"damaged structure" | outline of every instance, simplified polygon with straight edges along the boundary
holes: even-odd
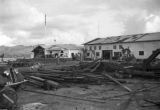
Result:
[[[85,48],[87,51],[87,58],[98,59],[96,58],[111,59],[114,57],[118,57],[116,58],[123,56],[121,55],[126,54],[128,53],[132,55],[137,59],[145,59],[151,55],[156,49],[160,48],[160,32],[155,32],[157,33],[149,33],[139,34],[129,35],[115,36],[103,38],[97,38],[86,43],[84,43]]]
[[[44,58],[45,56],[45,48],[43,48],[43,47],[39,45],[37,46],[32,50],[33,54],[30,56],[33,58]]]

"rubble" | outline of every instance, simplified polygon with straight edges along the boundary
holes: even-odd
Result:
[[[133,65],[124,65],[124,64],[120,62],[110,61],[104,61],[101,59],[97,59],[97,60],[90,62],[81,62],[78,64],[68,65],[59,65],[55,64],[55,66],[50,66],[45,64],[37,63],[36,64],[29,67],[21,67],[17,68],[18,72],[23,74],[21,75],[23,75],[25,80],[15,80],[16,71],[11,70],[10,68],[11,74],[12,72],[15,74],[11,75],[14,79],[11,84],[6,84],[10,87],[20,85],[25,83],[26,86],[32,87],[35,89],[23,89],[22,87],[22,91],[30,92],[38,94],[49,95],[56,97],[60,97],[65,99],[66,100],[72,100],[86,101],[92,103],[102,103],[106,104],[108,100],[122,100],[122,101],[123,102],[118,104],[117,108],[120,108],[117,110],[122,110],[129,109],[128,107],[130,106],[137,96],[137,94],[144,94],[144,92],[152,90],[154,88],[150,87],[146,88],[142,86],[140,89],[135,89],[132,86],[136,86],[137,86],[137,82],[129,81],[134,78],[141,78],[148,79],[152,77],[153,78],[158,78],[158,71],[146,71],[139,69],[134,69],[137,67]],[[107,97],[105,96],[106,94],[102,95],[102,94],[96,97],[88,97],[87,93],[83,95],[81,93],[80,96],[86,96],[83,98],[75,96],[69,96],[61,94],[58,94],[52,93],[60,90],[64,88],[72,88],[73,86],[74,85],[83,89],[86,90],[90,90],[90,85],[99,85],[99,86],[103,85],[108,86],[112,85],[113,86],[117,86],[113,89],[105,91],[108,92],[110,91],[114,93],[114,91],[119,91],[123,92],[123,94],[115,95]],[[157,106],[158,106],[158,101],[157,103],[152,100],[150,100],[145,98],[140,100],[146,103],[147,101]],[[151,83],[158,85],[157,88],[159,87],[158,82],[154,83]],[[124,101],[122,97],[126,97]],[[141,104],[140,107],[141,107],[145,104]],[[86,87],[82,87],[79,85],[82,85]],[[94,94],[98,95],[98,92]],[[93,91],[90,93],[93,94]],[[129,86],[127,85],[133,85]],[[139,105],[138,102],[137,105]]]
[[[1,80],[0,83],[0,109],[2,109],[15,110],[15,109],[17,106],[17,102],[18,98],[17,96],[16,89],[23,83],[27,81],[23,79],[25,78],[24,77],[14,69],[11,67],[6,66],[8,65],[3,65],[2,67],[1,65],[0,80]]]
[[[25,70],[22,69],[20,70],[21,72],[26,78],[34,80],[37,80],[37,78],[45,80],[47,80],[62,84],[67,83],[76,83],[101,84],[111,82],[114,80],[111,80],[111,77],[116,77],[116,81],[125,82],[125,79],[123,78],[138,77],[147,77],[152,78],[150,77],[156,78],[157,76],[155,72],[151,71],[146,71],[134,70],[133,71],[132,66],[127,67],[122,65],[115,62],[105,62],[101,60],[103,59],[99,59],[92,62],[84,64],[80,63],[79,65],[68,66],[64,66],[56,68],[52,68],[48,69],[47,68],[42,66],[38,68],[34,69],[29,69],[29,68]],[[112,76],[107,78],[103,75]],[[106,73],[104,74],[103,72],[105,71]]]
[[[17,107],[17,101],[18,99],[17,94],[15,90],[9,87],[6,87],[0,90],[0,100],[1,98],[0,103],[0,109],[7,109],[11,110]]]

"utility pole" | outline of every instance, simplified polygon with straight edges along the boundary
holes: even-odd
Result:
[[[46,12],[45,14],[45,33],[44,34],[46,38]],[[46,63],[46,50],[44,50],[44,55],[45,65]]]
[[[46,35],[46,13],[45,15],[45,37]]]
[[[101,36],[100,35],[100,23],[98,19],[97,24],[97,37]]]

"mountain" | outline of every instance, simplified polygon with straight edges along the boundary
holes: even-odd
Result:
[[[13,47],[5,46],[0,46],[0,54],[1,56],[4,52],[4,57],[7,58],[20,58],[18,57],[25,58],[23,57],[27,58],[30,58],[31,56],[32,51],[31,53],[31,51],[38,45],[32,46],[26,46],[22,45],[19,45],[15,46],[11,46]],[[57,46],[61,46],[67,48],[73,49],[74,48],[79,48],[79,49],[83,48],[83,46],[79,46],[72,44],[57,44]],[[42,47],[47,48],[51,46],[50,44],[50,46],[42,45]]]
[[[6,46],[0,46],[0,55],[4,53],[4,57],[9,58],[14,58],[12,57],[16,58],[21,57],[30,58],[31,52],[33,50],[33,46],[26,46],[22,45],[19,45],[10,47]]]

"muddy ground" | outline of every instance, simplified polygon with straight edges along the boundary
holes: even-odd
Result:
[[[40,88],[32,87],[34,86],[22,85],[22,87],[17,91],[18,97],[18,106],[17,110],[159,110],[158,106],[145,100],[149,100],[157,102],[160,102],[160,82],[159,80],[139,78],[134,78],[130,79],[124,79],[128,82],[126,83],[122,83],[134,91],[150,87],[156,87],[151,89],[136,93],[136,94],[123,95],[123,94],[127,94],[129,93],[125,89],[118,85],[107,81],[106,83],[99,85],[93,85],[85,83],[86,84],[66,84],[69,86],[62,86],[59,88],[55,90],[51,90],[47,91]],[[58,65],[56,64],[51,64],[43,65],[43,68],[48,69],[52,69],[64,66],[78,65],[80,63],[78,62],[63,62]],[[27,68],[22,68],[20,69],[24,70]],[[42,94],[41,92],[45,92],[46,94]],[[38,93],[34,91],[39,91],[39,93]],[[24,90],[28,90],[29,91],[24,91]],[[64,97],[59,97],[62,96]],[[118,97],[113,97],[116,96]]]
[[[138,93],[136,95],[132,96],[132,98],[129,102],[129,97],[130,99],[131,95],[127,95],[120,97],[115,97],[111,99],[108,99],[108,97],[124,94],[129,92],[126,91],[118,85],[111,83],[107,83],[103,85],[94,85],[82,84],[80,85],[70,84],[70,87],[63,87],[56,90],[45,91],[45,92],[60,95],[74,97],[82,99],[87,99],[92,101],[90,101],[78,100],[64,97],[60,97],[52,95],[49,95],[31,92],[25,91],[24,92],[21,88],[18,92],[18,97],[19,95],[18,101],[19,109],[22,110],[126,110],[159,110],[158,106],[155,106],[155,105],[148,102],[144,101],[144,99],[151,99],[155,101],[159,101],[160,100],[159,95],[160,97],[160,88],[157,87],[153,89]],[[128,83],[124,84],[133,90],[136,90],[153,86],[160,86],[159,82],[152,79],[147,80],[141,79],[127,79]],[[24,88],[28,90],[37,91],[37,90],[44,91],[44,90],[32,87],[25,86]]]

